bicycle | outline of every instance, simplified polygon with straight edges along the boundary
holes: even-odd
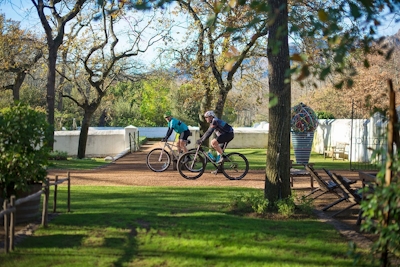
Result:
[[[176,148],[175,142],[171,143],[167,141],[165,141],[163,146],[161,147],[152,149],[147,155],[146,159],[146,163],[149,169],[155,172],[162,172],[166,170],[170,167],[172,161],[173,162],[177,162],[180,155],[178,151],[179,150],[173,149]],[[190,144],[190,141],[188,140],[187,144]]]
[[[197,148],[198,149],[193,149],[185,153],[178,159],[177,166],[179,172],[181,176],[187,179],[192,180],[196,179],[202,176],[206,168],[207,163],[210,162],[217,169],[212,173],[217,174],[220,170],[228,180],[241,180],[248,173],[249,169],[249,164],[247,158],[243,154],[236,152],[226,154],[226,159],[222,163],[218,164],[216,159],[211,158],[204,150],[200,143]],[[224,151],[228,143],[224,143],[223,147],[223,151]]]

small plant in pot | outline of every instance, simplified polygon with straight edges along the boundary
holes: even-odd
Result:
[[[43,111],[35,110],[21,103],[17,103],[11,107],[0,110],[0,198],[6,199],[13,195],[20,197],[22,192],[27,192],[32,184],[40,184],[45,181],[47,174],[48,157],[51,149],[47,144],[52,136],[52,129],[46,120],[46,115]]]

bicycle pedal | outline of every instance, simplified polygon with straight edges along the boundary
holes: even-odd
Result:
[[[211,173],[215,175],[217,175],[219,173],[223,173],[221,169],[218,169],[211,172]]]

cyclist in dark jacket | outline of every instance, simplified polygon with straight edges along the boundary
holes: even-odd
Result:
[[[168,124],[168,130],[165,137],[161,140],[165,142],[166,142],[171,135],[174,130],[178,135],[179,133],[179,139],[177,143],[177,148],[179,153],[183,153],[187,152],[187,146],[186,148],[188,138],[190,135],[190,130],[189,130],[187,125],[181,121],[176,119],[172,117],[171,112],[167,111],[164,115],[164,118],[167,120]]]
[[[234,133],[233,129],[229,124],[222,120],[217,118],[213,111],[207,111],[204,115],[207,122],[210,123],[210,127],[204,134],[197,142],[197,144],[201,144],[205,139],[207,139],[215,130],[216,136],[211,142],[211,146],[216,150],[218,155],[219,155],[217,163],[221,163],[227,158],[223,153],[222,148],[218,145],[226,142],[230,142],[234,137]]]

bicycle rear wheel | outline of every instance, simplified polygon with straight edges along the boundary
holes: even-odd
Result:
[[[225,161],[223,162],[222,167],[222,171],[225,177],[231,180],[239,180],[243,178],[248,172],[249,168],[249,164],[247,159],[243,154],[235,152],[226,155],[227,157]]]
[[[149,152],[146,159],[146,163],[149,169],[155,172],[162,172],[168,169],[171,163],[171,157],[168,152],[164,150],[161,148],[155,148]]]
[[[178,170],[182,177],[187,178],[185,179],[193,180],[198,178],[203,174],[205,170],[206,162],[204,158],[201,153],[196,153],[196,151],[189,151],[185,153],[178,159],[178,161],[177,166]]]

